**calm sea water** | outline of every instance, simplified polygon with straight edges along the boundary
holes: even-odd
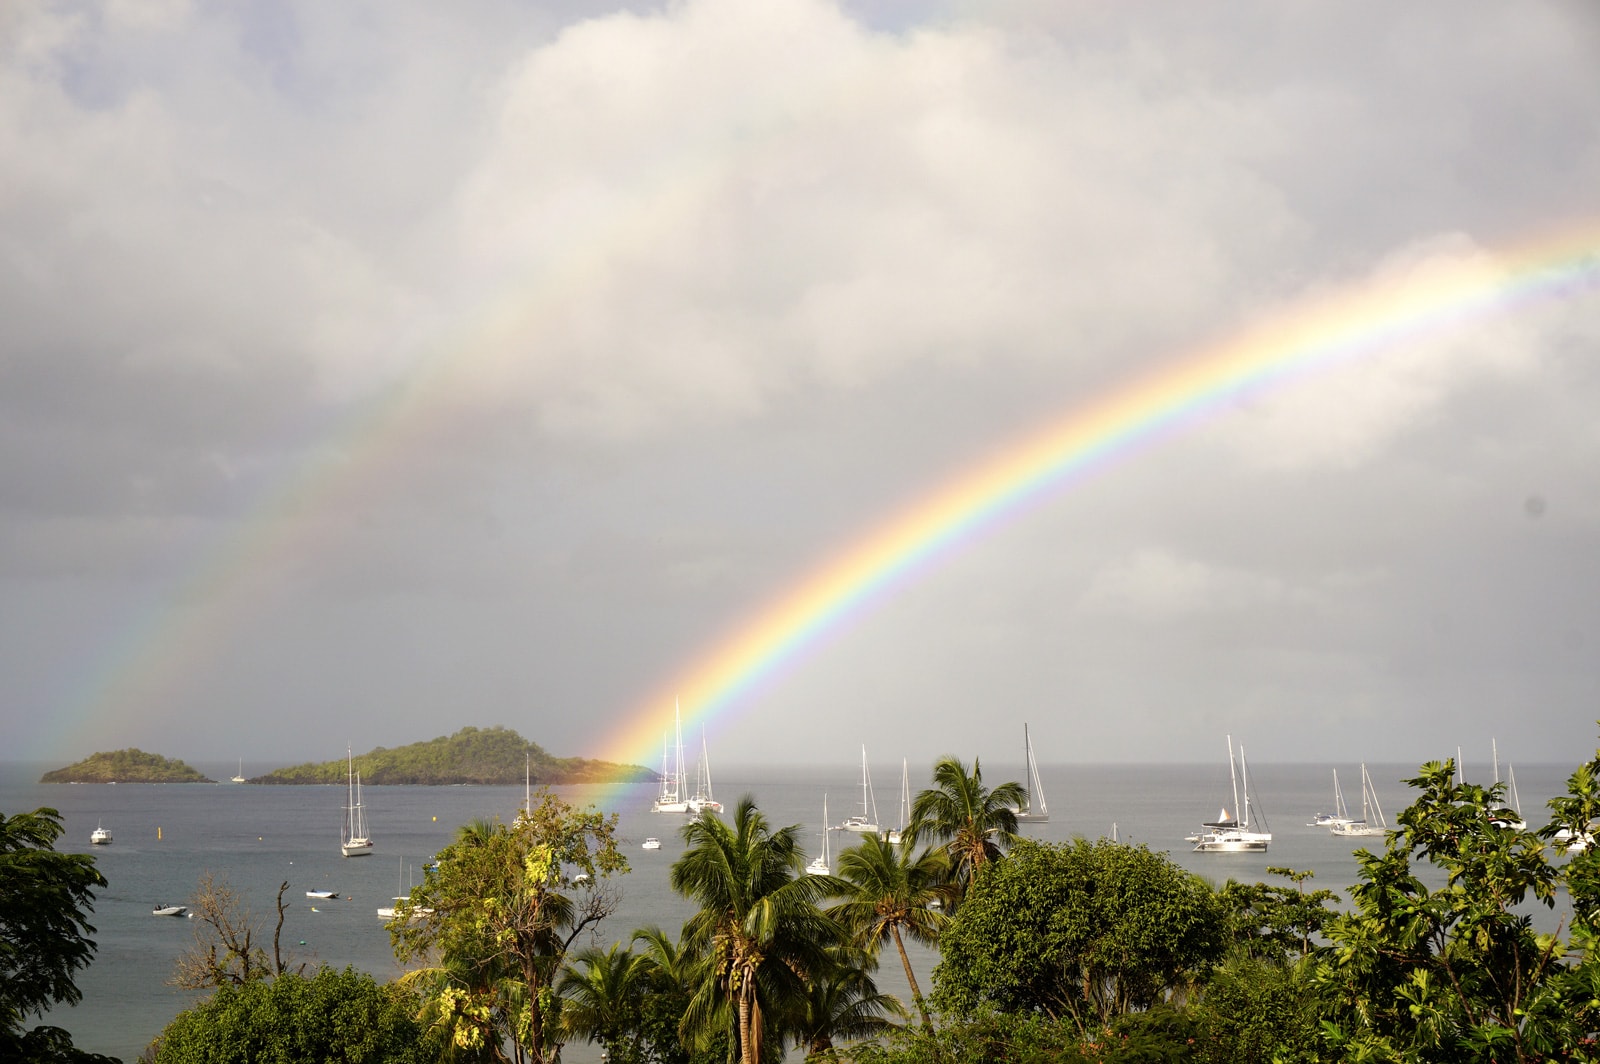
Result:
[[[35,781],[51,766],[0,762],[0,812],[10,815],[50,805],[64,814],[63,851],[93,853],[109,886],[97,895],[93,916],[98,950],[93,966],[78,976],[82,1004],[53,1011],[47,1021],[70,1030],[78,1047],[133,1061],[163,1026],[198,997],[167,985],[176,957],[193,942],[193,922],[152,916],[156,903],[187,903],[204,871],[221,875],[245,895],[270,943],[272,905],[279,883],[291,883],[284,941],[301,958],[368,971],[382,980],[398,975],[387,932],[375,911],[420,875],[421,863],[449,843],[457,827],[477,817],[513,817],[523,801],[522,787],[367,787],[364,792],[376,853],[346,860],[338,852],[344,788],[323,786],[177,785],[41,785]],[[1252,765],[1251,785],[1275,838],[1267,855],[1194,854],[1182,838],[1232,800],[1226,765],[1202,765],[1042,765],[1051,822],[1024,830],[1045,842],[1112,835],[1168,852],[1177,863],[1213,879],[1263,880],[1268,865],[1315,870],[1314,886],[1344,891],[1356,878],[1355,844],[1383,845],[1381,839],[1341,840],[1305,823],[1332,803],[1332,769],[1337,768],[1347,799],[1360,807],[1357,765]],[[558,789],[567,800],[618,813],[632,872],[621,878],[622,908],[600,931],[598,946],[627,938],[633,928],[654,922],[674,933],[693,908],[669,889],[668,870],[683,848],[677,833],[683,818],[652,814],[649,785],[597,785]],[[859,764],[825,768],[719,769],[715,792],[730,810],[739,795],[750,793],[774,825],[801,824],[813,847],[819,847],[824,794],[834,823],[862,808]],[[1561,791],[1573,765],[1516,766],[1520,802],[1531,824],[1543,823],[1544,802]],[[1415,765],[1368,766],[1389,820],[1411,800],[1400,779],[1415,775]],[[900,764],[872,766],[879,823],[898,821]],[[878,972],[879,985],[910,1000],[900,967],[889,958]],[[1021,765],[985,764],[987,782],[1022,778]],[[912,960],[925,989],[936,957],[923,951]],[[238,762],[194,765],[219,780],[234,775]],[[573,1044],[564,1055],[579,1064],[600,1059],[594,1048]],[[100,822],[115,834],[112,845],[91,847],[88,836]],[[912,791],[927,786],[927,766],[912,766]],[[336,890],[340,900],[308,900],[305,890]],[[644,852],[637,844],[653,834],[663,848]],[[246,776],[277,767],[245,762]],[[855,836],[834,832],[834,852]]]

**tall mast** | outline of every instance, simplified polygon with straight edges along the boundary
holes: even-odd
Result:
[[[1235,766],[1234,749],[1231,742],[1231,733],[1227,737],[1230,768],[1230,773],[1236,821],[1240,819],[1241,809],[1239,804],[1238,785],[1238,779]],[[1247,825],[1247,812],[1245,812],[1244,824]]]

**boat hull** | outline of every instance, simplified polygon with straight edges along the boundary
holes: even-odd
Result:
[[[373,851],[374,846],[371,840],[364,839],[352,839],[340,845],[343,857],[356,857],[370,855]]]
[[[1237,831],[1211,832],[1189,837],[1188,841],[1194,842],[1194,852],[1227,853],[1267,852],[1271,838],[1271,834]]]

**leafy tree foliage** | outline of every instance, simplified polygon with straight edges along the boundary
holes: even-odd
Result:
[[[1070,1019],[1083,1033],[1106,1026],[1116,1016],[1150,1007],[1194,985],[1226,950],[1227,913],[1208,884],[1144,847],[1081,840],[1058,846],[1025,841],[1018,843],[1004,861],[985,866],[942,935],[934,1001],[943,1010],[970,1015],[989,1005],[1000,1011],[1039,1011],[1051,1017]]]
[[[1517,827],[1515,813],[1505,807],[1500,783],[1489,787],[1455,782],[1454,762],[1429,762],[1410,783],[1421,795],[1400,815],[1383,854],[1359,854],[1360,881],[1351,891],[1355,911],[1334,920],[1327,932],[1334,947],[1318,970],[1332,1050],[1357,1059],[1435,1061],[1523,1061],[1595,1058],[1586,1034],[1600,1027],[1600,966],[1596,963],[1593,894],[1597,866],[1592,847],[1560,866],[1546,842],[1567,825],[1585,832],[1593,829],[1583,817],[1600,808],[1594,788],[1600,762],[1600,753],[1569,780],[1569,795],[1551,802],[1557,817],[1538,833]],[[1574,908],[1571,945],[1534,929],[1527,905],[1553,906],[1562,882],[1571,883]],[[1413,872],[1412,861],[1421,859],[1446,873],[1446,886],[1433,891]]]
[[[277,892],[276,917],[269,954],[260,941],[259,923],[226,877],[205,871],[189,904],[194,920],[194,944],[176,959],[172,984],[183,989],[201,989],[276,977],[292,970],[303,975],[308,962],[295,962],[282,951],[281,937],[287,909],[283,899],[290,883],[283,882]]]
[[[964,895],[977,871],[1001,855],[1005,847],[1019,840],[1015,810],[1024,803],[1027,794],[1019,783],[1010,780],[990,790],[983,783],[980,761],[974,757],[970,774],[959,758],[945,757],[936,762],[933,771],[933,788],[921,791],[913,801],[908,834],[913,842],[931,840],[943,843],[951,863],[952,876]]]
[[[644,1034],[644,1002],[650,990],[651,963],[644,954],[636,954],[615,943],[607,951],[589,947],[570,958],[557,983],[562,1000],[561,1017],[567,1034],[603,1045],[612,1064],[643,1064],[651,1058]]]
[[[50,1026],[23,1029],[29,1014],[43,1015],[53,1004],[75,1004],[82,999],[73,975],[91,962],[95,949],[88,917],[93,909],[94,888],[107,886],[91,856],[57,853],[53,845],[62,832],[61,814],[53,808],[41,808],[33,812],[0,817],[0,1060],[37,1061],[106,1060],[74,1049],[66,1032]]]
[[[1210,974],[1189,1011],[1193,1021],[1194,1057],[1206,1064],[1308,1064],[1323,1059],[1316,995],[1306,976],[1307,965],[1285,964],[1237,953]]]
[[[509,826],[499,822],[468,825],[440,855],[438,865],[398,908],[389,928],[398,958],[428,957],[434,964],[405,978],[424,995],[428,1020],[464,1055],[491,1060],[526,1060],[540,1064],[557,1058],[564,1037],[555,983],[574,940],[613,912],[618,898],[608,879],[628,869],[614,839],[617,816],[576,809],[543,789],[535,805]]]
[[[687,849],[671,868],[672,888],[701,905],[684,928],[689,948],[705,959],[705,966],[682,1023],[686,1039],[701,1046],[719,1031],[731,1030],[740,1064],[758,1064],[764,1059],[771,1026],[782,1017],[785,1008],[806,998],[807,984],[833,964],[827,947],[842,940],[842,929],[821,911],[817,903],[843,886],[831,877],[804,874],[796,824],[773,831],[748,795],[740,800],[731,826],[714,816],[695,817],[682,829]]]
[[[205,1002],[182,1013],[169,1024],[159,1039],[154,1064],[301,1064],[308,1061],[336,1061],[342,1064],[421,1064],[438,1060],[438,1048],[425,1045],[423,1030],[414,1017],[416,1000],[392,984],[380,985],[367,975],[348,968],[341,972],[324,967],[309,977],[290,972],[275,979],[224,984]]]
[[[1230,879],[1221,890],[1221,900],[1230,913],[1234,948],[1247,957],[1283,964],[1309,957],[1335,913],[1331,906],[1339,903],[1340,897],[1331,890],[1321,889],[1306,892],[1304,883],[1314,876],[1313,872],[1268,866],[1267,873],[1288,878],[1294,883],[1293,887],[1264,883],[1244,884]]]
[[[894,1026],[887,1016],[906,1018],[905,1009],[896,999],[879,991],[871,975],[877,964],[870,954],[856,947],[841,945],[830,951],[832,964],[808,978],[803,999],[789,1003],[789,1026],[795,1046],[806,1051],[807,1059],[836,1059],[835,1041],[853,1041],[886,1033]]]

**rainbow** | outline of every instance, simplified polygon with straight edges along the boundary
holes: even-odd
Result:
[[[1580,293],[1600,277],[1600,224],[1590,223],[1498,256],[1494,263],[1463,257],[1426,263],[1407,276],[1383,278],[1296,305],[1213,346],[1205,347],[1070,411],[958,476],[867,534],[845,552],[827,561],[734,630],[640,704],[613,734],[603,758],[626,763],[653,764],[663,729],[680,703],[686,723],[702,722],[733,709],[772,675],[865,608],[885,590],[1050,491],[1133,450],[1137,445],[1210,414],[1233,401],[1417,342],[1448,337],[1488,318],[1512,313],[1530,304]]]

